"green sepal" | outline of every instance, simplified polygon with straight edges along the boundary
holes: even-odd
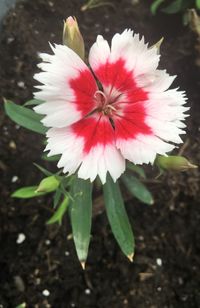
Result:
[[[24,187],[20,188],[14,192],[12,193],[11,197],[18,198],[26,199],[29,198],[38,197],[43,195],[47,193],[42,192],[38,192],[36,191],[38,187],[39,186],[26,186],[28,187]]]

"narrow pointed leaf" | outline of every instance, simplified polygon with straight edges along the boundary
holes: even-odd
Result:
[[[24,107],[28,106],[32,106],[41,104],[43,101],[42,100],[32,99],[28,101],[23,105]]]
[[[69,198],[65,197],[64,199],[53,215],[47,222],[47,224],[59,223],[61,226],[63,216],[65,213],[68,207],[69,202]]]
[[[59,188],[58,188],[55,193],[53,199],[53,208],[55,209],[58,205],[60,201],[62,194],[62,190]]]
[[[71,220],[73,236],[74,241],[77,254],[80,262],[84,264],[87,258],[90,239],[91,230],[92,208],[92,184],[88,181],[77,178],[75,178],[72,184],[72,196],[74,200],[71,204]]]
[[[108,174],[106,183],[103,187],[104,198],[105,202],[106,210],[109,222],[113,233],[120,247],[123,252],[128,258],[132,258],[134,253],[134,238],[130,223],[126,212],[124,204],[119,185],[118,183],[114,183],[111,177]]]
[[[154,201],[151,193],[150,192],[143,183],[140,182],[135,176],[127,174],[126,174],[121,177],[122,181],[130,193],[131,194],[141,201],[147,204],[152,205]]]
[[[60,159],[60,155],[47,156],[47,154],[43,154],[41,157],[43,160],[48,161],[58,161]]]
[[[154,1],[151,5],[150,9],[152,14],[155,15],[159,7],[165,0],[154,0]]]
[[[33,162],[34,166],[35,166],[44,174],[47,176],[49,176],[54,175],[52,173],[43,167],[38,164],[34,163]]]
[[[47,130],[40,121],[41,121],[42,117],[30,109],[16,104],[10,101],[6,100],[4,103],[4,106],[6,114],[16,123],[21,126],[28,129],[41,134],[45,134]]]
[[[146,178],[146,176],[143,168],[133,164],[133,163],[128,162],[127,164],[127,168],[132,171],[136,173],[141,177],[144,179]]]
[[[163,12],[169,14],[175,14],[179,12],[183,9],[182,0],[175,0],[166,7],[162,9]]]
[[[196,6],[199,10],[200,8],[200,0],[196,0]]]
[[[28,187],[23,187],[17,190],[13,193],[12,194],[11,196],[16,198],[20,198],[24,199],[29,198],[38,197],[45,194],[44,192],[36,192],[38,186],[26,186]]]

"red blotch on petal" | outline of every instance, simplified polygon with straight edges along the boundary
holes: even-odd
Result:
[[[119,100],[115,105],[119,115],[115,115],[113,119],[115,127],[115,138],[126,139],[134,139],[138,134],[142,134],[147,135],[152,134],[151,128],[145,123],[145,119],[147,115],[145,108],[145,102],[148,98],[148,94],[145,90],[138,86],[134,79],[134,72],[128,70],[125,66],[125,60],[119,58],[116,62],[112,63],[107,62],[107,63],[100,66],[95,72],[96,76],[98,77],[101,82],[103,86],[110,87],[118,90],[120,93],[125,94],[125,99],[123,95],[123,100]]]
[[[75,98],[73,103],[76,104],[77,110],[81,112],[83,116],[84,116],[91,112],[95,107],[95,102],[93,98],[95,93],[98,88],[97,87],[96,82],[92,74],[89,70],[80,71],[80,75],[76,78],[69,80],[69,84],[74,93]]]
[[[145,119],[147,115],[146,112],[144,103],[140,102],[139,103],[131,104],[127,104],[125,105],[123,110],[124,114],[122,116],[116,115],[114,119],[115,127],[115,138],[118,139],[135,139],[138,134],[151,135],[152,135],[152,131],[150,127],[145,123]]]
[[[138,87],[134,79],[134,72],[129,70],[125,67],[125,60],[121,58],[119,58],[116,62],[110,63],[109,61],[104,64],[99,66],[97,70],[96,69],[95,74],[102,84],[104,86],[111,86],[111,88],[115,88],[116,89],[120,92],[126,94],[129,103],[131,103],[139,101],[143,101],[147,99],[148,95],[143,89]]]
[[[84,152],[87,153],[94,147],[98,145],[100,145],[105,146],[113,143],[114,141],[114,131],[112,126],[109,120],[109,118],[101,114],[96,114],[95,116],[87,117],[72,125],[72,129],[75,134],[79,137],[83,137],[84,141]]]

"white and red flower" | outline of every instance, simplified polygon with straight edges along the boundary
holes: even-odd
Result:
[[[98,36],[89,53],[89,62],[91,70],[74,51],[64,45],[56,45],[52,48],[54,55],[40,54],[43,61],[39,66],[43,71],[35,75],[35,79],[44,85],[38,86],[40,91],[35,94],[35,98],[45,102],[34,108],[36,112],[45,115],[42,121],[45,126],[50,127],[47,133],[48,143],[46,149],[50,151],[48,155],[62,154],[57,166],[63,169],[64,173],[72,174],[78,171],[79,178],[94,180],[98,174],[103,184],[106,180],[106,175],[108,171],[115,182],[124,171],[126,159],[136,164],[153,163],[157,154],[164,155],[172,150],[176,144],[182,142],[180,135],[186,132],[182,129],[186,126],[181,122],[187,117],[184,113],[188,108],[182,106],[186,103],[185,93],[176,89],[168,89],[175,78],[168,75],[165,70],[157,69],[160,57],[156,47],[150,48],[144,42],[144,38],[140,40],[139,35],[130,30],[126,30],[121,34],[116,33],[112,39],[111,48],[106,40],[102,36]]]

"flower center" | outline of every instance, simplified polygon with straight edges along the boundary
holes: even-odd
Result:
[[[116,108],[113,106],[112,105],[113,102],[109,100],[105,93],[99,90],[98,89],[95,93],[94,98],[97,103],[98,109],[98,111],[102,112],[103,114],[109,116],[110,118],[113,114],[113,112],[116,112]]]

